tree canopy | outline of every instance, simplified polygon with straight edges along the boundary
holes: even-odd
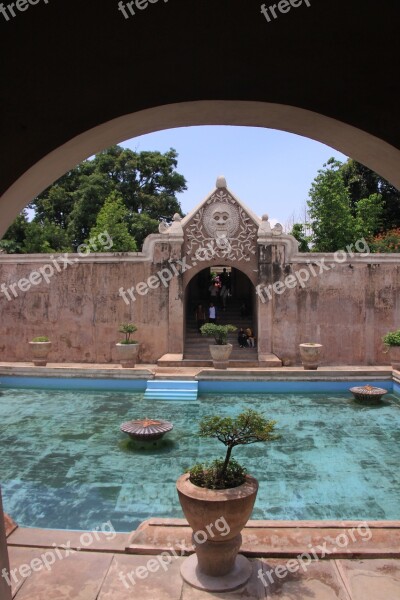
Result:
[[[400,193],[384,179],[366,167],[351,159],[344,163],[331,158],[318,173],[311,186],[308,203],[311,228],[312,232],[309,239],[313,251],[322,252],[330,252],[345,248],[359,239],[364,238],[369,242],[372,251],[377,251],[378,246],[373,244],[374,239],[379,235],[396,227],[400,222]],[[293,230],[299,240],[299,230],[296,223]]]
[[[107,225],[114,228],[119,224],[123,230],[118,239],[118,251],[127,251],[140,248],[146,236],[157,231],[160,216],[171,217],[176,213],[183,214],[176,195],[186,189],[186,179],[177,172],[177,152],[171,148],[168,152],[148,151],[137,152],[118,146],[114,146],[96,155],[93,159],[86,160],[60,178],[37,197],[29,206],[34,212],[33,220],[29,222],[26,209],[21,213],[7,231],[0,245],[6,252],[15,253],[74,251],[100,228]],[[114,208],[117,214],[111,216]]]

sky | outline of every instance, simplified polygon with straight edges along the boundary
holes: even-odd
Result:
[[[304,220],[303,216],[310,187],[319,170],[331,156],[345,162],[347,157],[327,146],[301,136],[271,129],[233,126],[199,126],[167,130],[137,137],[119,144],[136,151],[151,150],[168,151],[172,146],[178,153],[178,164],[177,171],[186,177],[188,190],[178,195],[183,212],[187,213],[203,200],[215,187],[216,180],[219,175],[225,175],[229,189],[246,205],[258,215],[268,214],[272,222],[278,221],[286,226],[295,220]]]

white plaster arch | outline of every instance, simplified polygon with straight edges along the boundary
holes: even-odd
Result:
[[[160,106],[125,115],[104,123],[77,136],[54,150],[31,167],[0,197],[0,236],[2,236],[17,215],[31,200],[62,175],[88,157],[110,146],[139,135],[172,128],[201,125],[229,125],[271,128],[301,135],[323,143],[361,162],[384,177],[396,187],[400,189],[400,150],[364,131],[342,122],[308,110],[286,105],[260,102],[212,100],[206,101],[189,102]]]

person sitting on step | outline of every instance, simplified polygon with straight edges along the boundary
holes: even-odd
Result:
[[[246,329],[245,333],[247,337],[247,345],[250,347],[255,347],[255,339],[254,334],[251,328],[250,327]]]
[[[241,348],[245,348],[247,344],[247,336],[243,328],[240,328],[239,332],[238,333],[238,339],[239,347]]]

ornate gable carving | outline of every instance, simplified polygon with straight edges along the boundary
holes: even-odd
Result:
[[[231,261],[249,261],[252,255],[256,255],[258,226],[231,194],[224,188],[215,191],[201,206],[184,228],[186,253],[190,256],[194,256],[199,249],[206,249],[212,245],[214,256]]]

